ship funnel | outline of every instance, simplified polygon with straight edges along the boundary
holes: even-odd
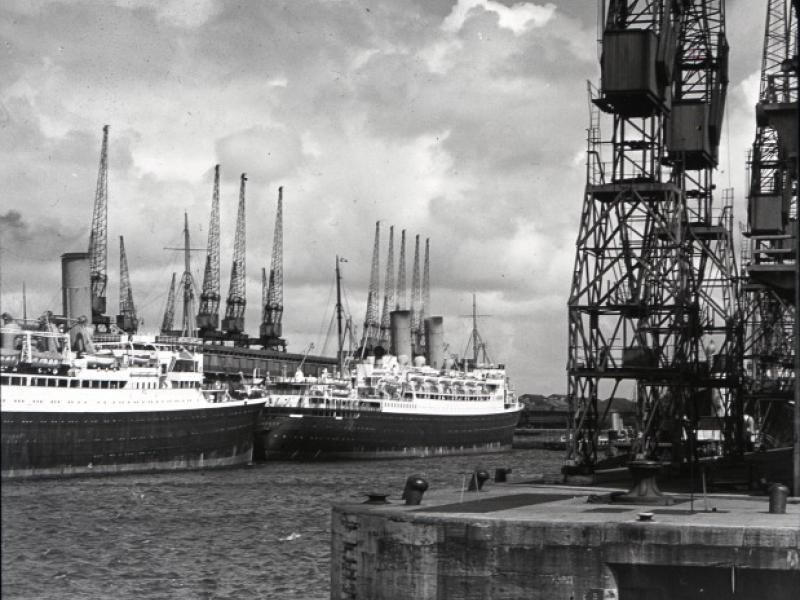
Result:
[[[392,348],[392,353],[396,356],[412,356],[411,333],[411,312],[407,310],[398,310],[390,313],[391,340]]]
[[[436,369],[442,368],[444,363],[443,358],[443,346],[444,342],[443,325],[443,317],[437,317],[435,316],[424,319],[425,337],[425,345],[428,365]]]
[[[82,316],[91,319],[92,311],[90,284],[90,269],[89,254],[85,252],[66,253],[61,256],[62,268],[62,301],[63,313],[66,318],[75,320]]]
[[[17,323],[13,321],[10,315],[4,313],[0,320],[0,324],[7,331],[0,336],[0,347],[10,355],[12,355],[20,349],[15,347],[17,341],[15,332],[22,330],[21,326]]]

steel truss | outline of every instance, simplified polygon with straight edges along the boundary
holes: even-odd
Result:
[[[790,159],[770,111],[796,105],[798,98],[797,77],[786,66],[788,60],[797,55],[797,20],[784,0],[769,0],[767,8],[756,133],[749,161],[750,185],[748,197],[748,223],[743,233],[749,240],[743,259],[746,273],[742,293],[745,309],[743,319],[745,374],[745,410],[754,417],[758,445],[771,447],[791,444],[792,432],[788,430],[783,410],[793,397],[796,383],[795,356],[797,349],[795,322],[797,317],[792,285],[786,285],[795,275],[797,232],[797,167]]]
[[[605,22],[601,90],[590,89],[591,104],[587,154],[587,183],[578,238],[569,309],[568,395],[578,415],[568,455],[568,468],[591,471],[598,463],[599,435],[605,415],[624,381],[633,381],[637,395],[641,436],[632,451],[652,458],[668,447],[672,462],[682,463],[700,416],[709,414],[721,417],[731,451],[737,446],[740,408],[736,396],[736,350],[737,272],[732,246],[732,210],[730,196],[719,210],[713,204],[713,174],[727,80],[723,6],[718,2],[620,2],[610,2]],[[653,61],[638,66],[655,76],[632,83],[618,72],[629,65],[614,62],[614,56],[629,56],[638,48],[652,51]],[[701,116],[708,132],[707,143],[685,146],[675,132],[683,119]],[[599,109],[611,116],[611,139],[602,141]],[[712,354],[708,345],[716,345],[720,352]]]

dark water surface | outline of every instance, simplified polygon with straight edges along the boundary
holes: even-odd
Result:
[[[418,473],[425,477],[432,488],[460,488],[464,473],[481,466],[492,473],[496,467],[513,467],[512,482],[537,473],[558,471],[564,452],[518,450],[508,454],[417,459],[334,462],[272,462],[238,469],[2,483],[2,598],[46,599],[89,598],[184,599],[207,598],[324,599],[329,597],[330,509],[332,503],[360,500],[364,491],[388,491],[397,503],[407,476]]]

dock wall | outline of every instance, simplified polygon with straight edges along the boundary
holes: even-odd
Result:
[[[715,514],[715,524],[691,523],[657,522],[639,522],[629,506],[622,522],[621,514],[586,505],[584,501],[570,504],[570,512],[556,509],[543,519],[490,514],[432,514],[419,507],[354,505],[338,507],[333,510],[331,599],[503,599],[552,600],[615,599],[692,600],[700,598],[778,600],[796,598],[800,587],[800,514],[774,516],[778,526],[760,525],[738,515]],[[568,514],[577,508],[582,514],[577,520]]]

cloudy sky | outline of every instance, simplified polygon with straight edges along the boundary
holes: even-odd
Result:
[[[583,155],[587,117],[586,79],[598,80],[595,1],[565,0],[545,3],[484,0],[293,0],[289,1],[155,0],[88,1],[5,0],[0,7],[0,183],[0,281],[3,311],[22,314],[22,281],[27,282],[29,316],[60,307],[60,253],[87,249],[103,124],[110,124],[109,183],[109,314],[118,313],[118,236],[125,236],[135,302],[147,329],[159,326],[172,271],[182,271],[182,256],[162,248],[182,244],[183,211],[188,211],[193,246],[205,248],[214,163],[222,164],[222,294],[227,292],[240,173],[247,172],[247,330],[256,336],[260,315],[261,267],[269,265],[278,186],[284,186],[285,335],[291,351],[301,352],[312,342],[321,351],[331,316],[334,256],[345,256],[344,278],[355,323],[363,323],[375,221],[383,222],[383,260],[389,225],[431,239],[431,312],[443,315],[449,351],[463,353],[469,336],[472,293],[477,294],[482,334],[495,361],[506,361],[518,392],[563,393],[566,388],[566,308],[584,181]],[[718,188],[735,187],[739,220],[744,219],[745,152],[752,138],[765,1],[728,1],[728,36],[732,49],[727,121],[722,143]],[[195,277],[201,280],[202,252],[193,256]]]

